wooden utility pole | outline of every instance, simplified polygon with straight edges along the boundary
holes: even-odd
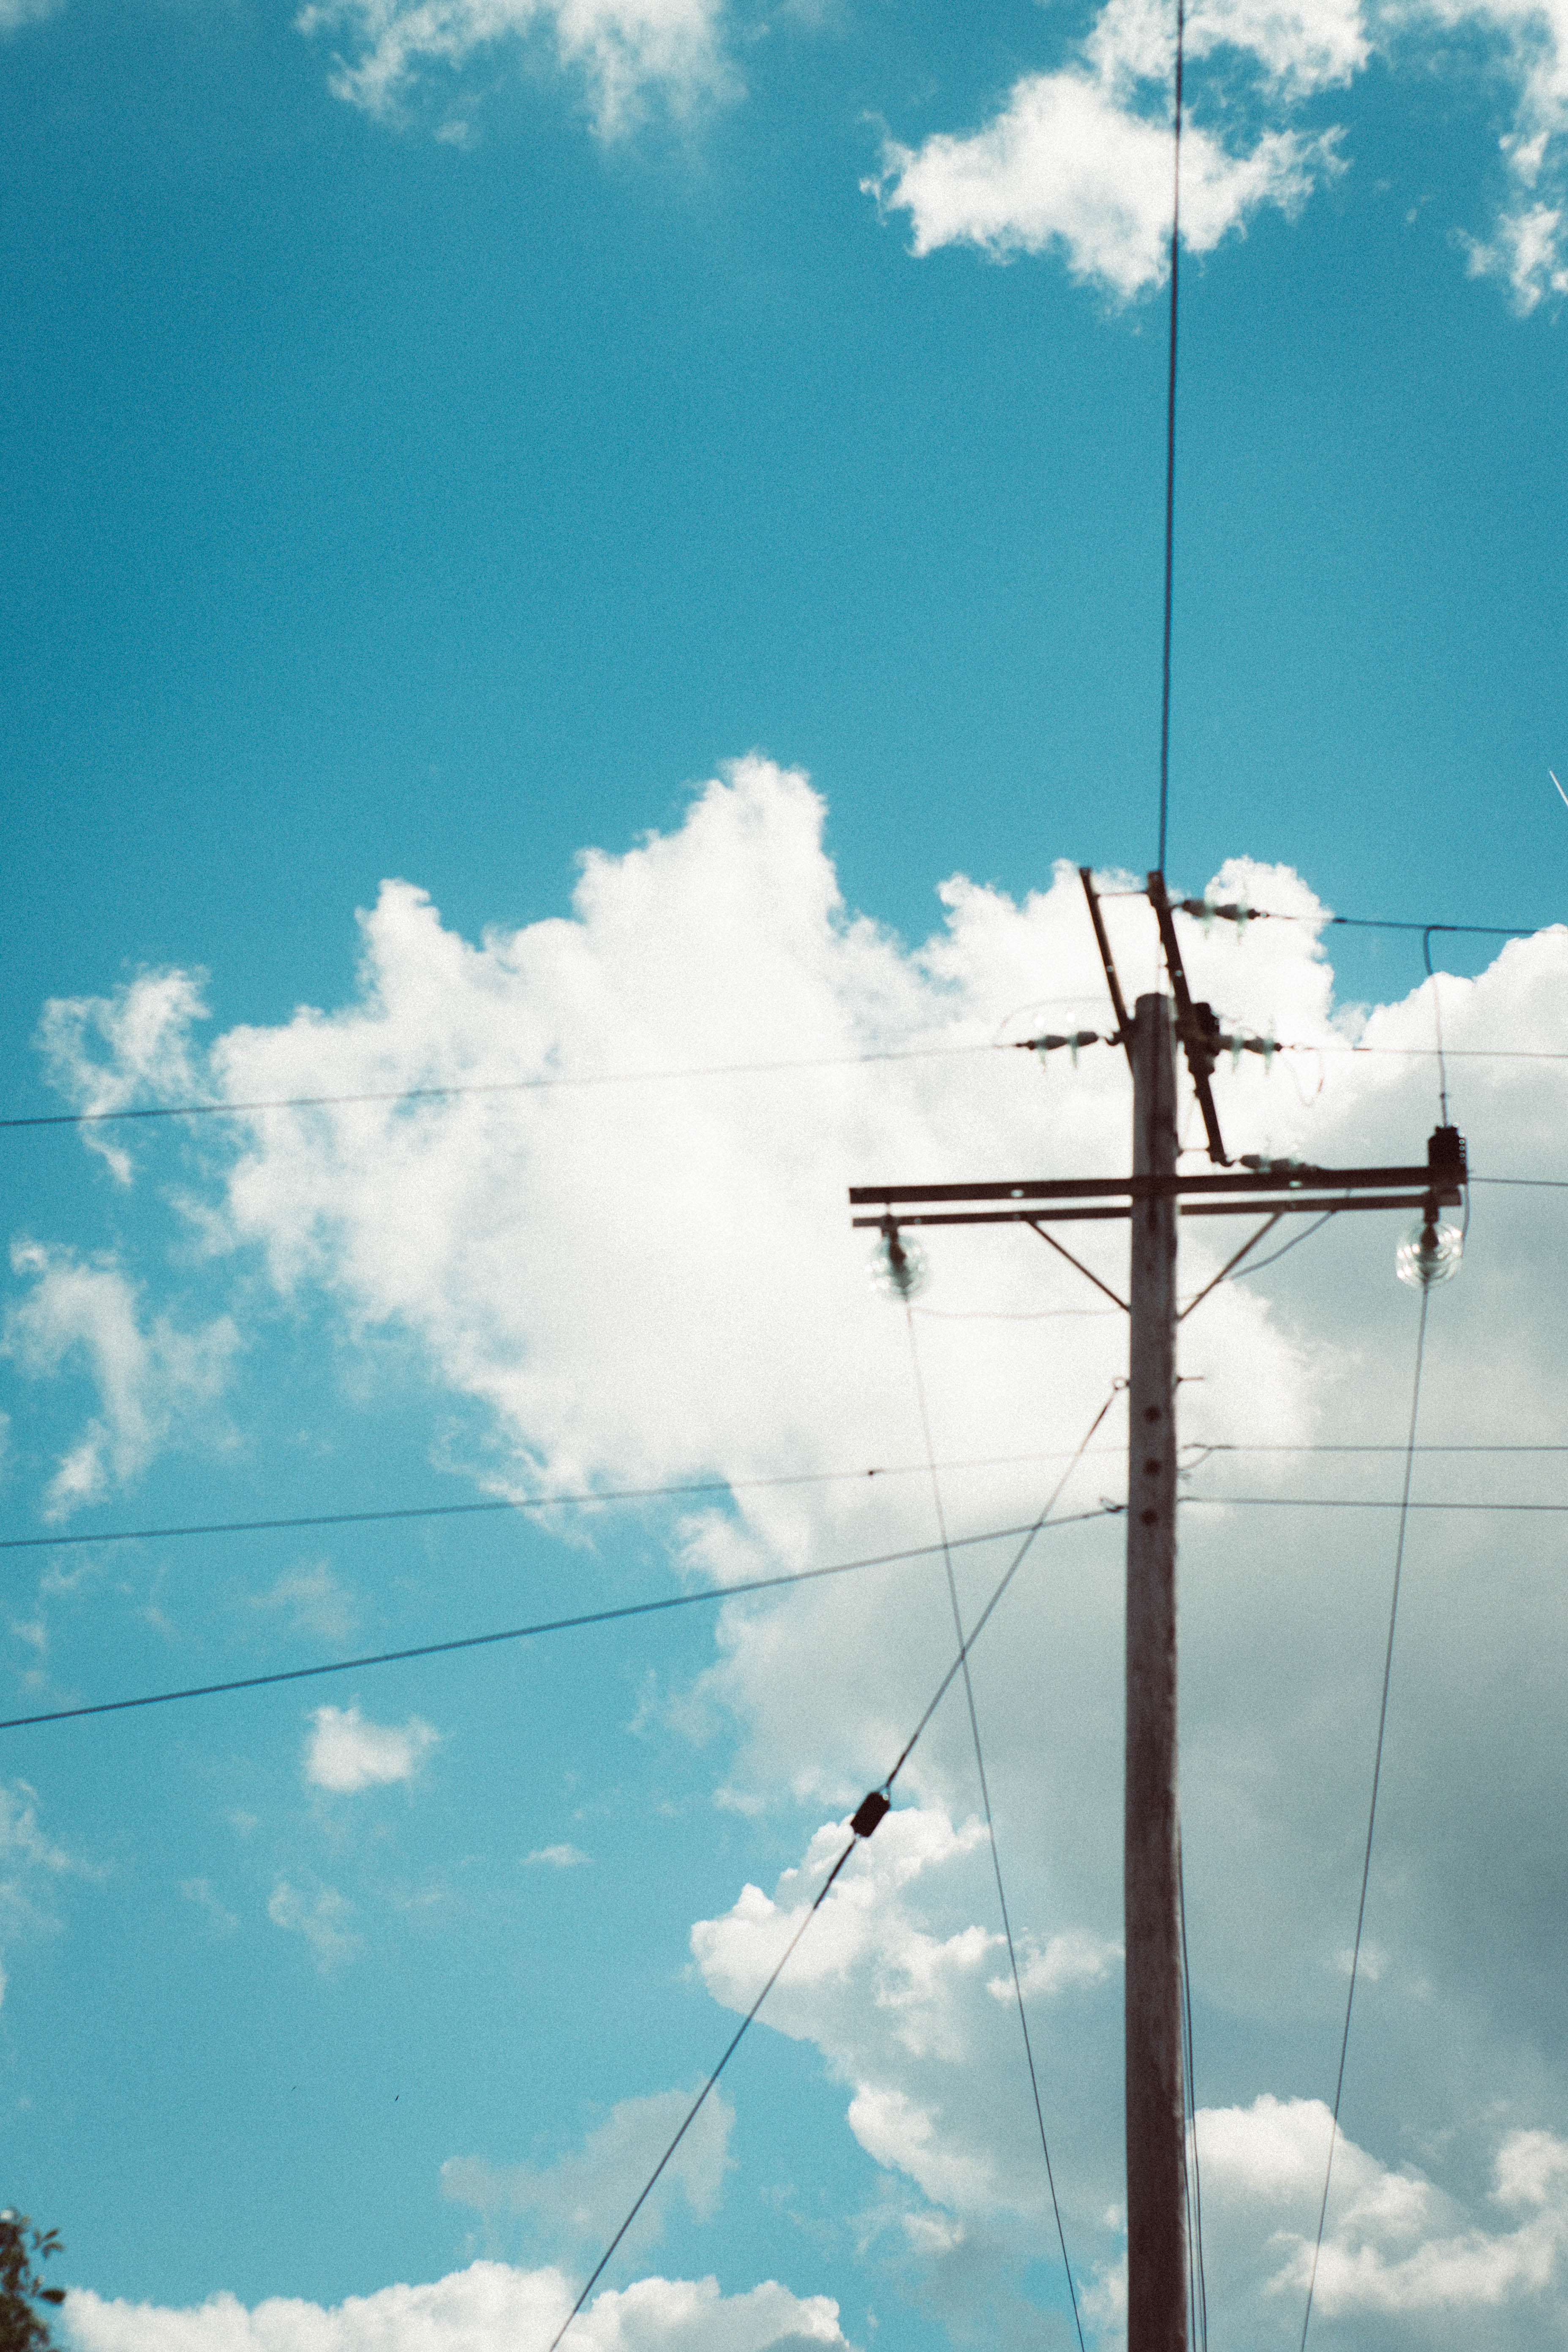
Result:
[[[1127,1051],[1135,1087],[1131,1175],[853,1186],[856,1225],[879,1228],[890,1248],[900,1228],[1024,1223],[1131,1315],[1131,1352],[1126,1625],[1125,1863],[1125,2029],[1130,2352],[1187,2352],[1185,2163],[1176,1787],[1176,1327],[1289,1214],[1418,1208],[1427,1269],[1437,1262],[1439,1210],[1460,1202],[1468,1178],[1463,1137],[1445,1124],[1432,1133],[1425,1163],[1336,1170],[1250,1155],[1237,1162],[1226,1152],[1210,1082],[1220,1049],[1272,1055],[1273,1041],[1227,1030],[1207,1003],[1191,999],[1173,916],[1247,922],[1246,909],[1169,898],[1163,873],[1148,876],[1147,898],[1157,923],[1172,993],[1143,995],[1129,1018],[1090,868],[1080,874],[1117,1026],[1098,1041]],[[1175,1302],[1177,1218],[1254,1214],[1263,1222],[1180,1314]],[[1127,1219],[1131,1235],[1130,1297],[1125,1301],[1047,1227]],[[1178,1166],[1175,1050],[1180,1044],[1205,1129],[1210,1171],[1183,1174]],[[1082,1032],[1018,1041],[1039,1054],[1096,1043]]]
[[[1177,1711],[1175,1575],[1177,1145],[1173,1003],[1162,993],[1139,998],[1132,1027],[1133,1175],[1152,1181],[1131,1213],[1129,1475],[1127,1525],[1124,1889],[1125,1949],[1125,2069],[1129,2285],[1128,2352],[1186,2352],[1185,2167],[1182,2051],[1176,1795]]]

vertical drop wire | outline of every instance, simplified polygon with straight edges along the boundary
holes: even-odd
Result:
[[[1427,926],[1423,934],[1424,959],[1427,975],[1432,983],[1436,1050],[1439,1066],[1441,1123],[1446,1127],[1448,1123],[1446,1063],[1443,1040],[1438,984],[1431,956],[1431,938],[1437,926]]]
[[[1300,2352],[1306,2352],[1316,2281],[1325,2230],[1363,1928],[1384,1749],[1412,1479],[1430,1292],[1423,1288],[1392,1594],[1368,1820],[1351,1970],[1331,2119],[1329,2151],[1300,2341]]]
[[[1167,424],[1163,675],[1158,854],[1157,869],[1163,876],[1166,860],[1168,799],[1173,595],[1179,294],[1179,217],[1181,142],[1183,122],[1184,50],[1184,0],[1177,0],[1174,93],[1173,184],[1170,261],[1170,306]]]
[[[1013,1986],[1049,2190],[1079,2348],[1087,2351],[1051,2161],[1040,2094],[1002,1874],[969,1662],[969,1643],[965,1637],[950,1549],[912,1311],[906,1300],[905,1308],[912,1367],[934,1506],[963,1674],[973,1741]]]

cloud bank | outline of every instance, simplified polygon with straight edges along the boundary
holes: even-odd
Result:
[[[175,2310],[110,2301],[80,2289],[70,2294],[64,2312],[77,2352],[510,2352],[547,2346],[572,2305],[573,2290],[557,2270],[523,2272],[495,2262],[479,2262],[432,2284],[391,2286],[330,2309],[299,2301],[273,2298],[248,2311],[229,2294],[218,2295],[195,2309]],[[677,2281],[650,2276],[626,2290],[599,2294],[578,2321],[573,2338],[589,2352],[805,2352],[808,2347],[844,2346],[836,2305],[825,2297],[798,2298],[773,2281],[737,2296],[721,2296],[716,2280]]]
[[[466,941],[409,883],[389,883],[362,921],[362,974],[349,1003],[200,1043],[194,1010],[134,1081],[143,1100],[198,1087],[230,1101],[464,1086],[448,1097],[246,1113],[204,1130],[196,1205],[213,1273],[321,1314],[340,1339],[400,1334],[440,1400],[463,1399],[488,1434],[470,1468],[491,1491],[536,1495],[713,1476],[737,1481],[731,1507],[688,1512],[673,1531],[677,1570],[714,1582],[931,1541],[908,1326],[871,1288],[843,1194],[847,1182],[1115,1171],[1129,1148],[1125,1066],[1103,1047],[1039,1064],[1005,1045],[1043,1024],[1109,1026],[1095,944],[1070,866],[1022,902],[955,878],[932,936],[913,949],[843,906],[806,780],[752,758],[696,793],[682,824],[619,856],[588,856],[569,917]],[[1183,1327],[1184,1824],[1215,2308],[1259,2352],[1300,2336],[1300,2263],[1353,1920],[1391,1569],[1388,1458],[1291,1449],[1399,1444],[1415,1328],[1384,1220],[1346,1217],[1251,1279],[1226,1282]],[[1410,1538],[1368,1933],[1384,1958],[1361,1991],[1322,2293],[1391,2346],[1488,2344],[1545,2352],[1568,2324],[1561,2251],[1568,2091],[1559,2051],[1563,1763],[1559,1662],[1568,1628],[1553,1518],[1418,1513]],[[1038,2244],[1045,2193],[980,1832],[967,1727],[941,1711],[901,1779],[898,1809],[852,1863],[764,2011],[763,2025],[814,2048],[886,2190],[869,2231],[946,2307],[1015,2285]],[[1113,1521],[1044,1536],[974,1656],[975,1687],[1074,2272],[1111,2344],[1119,2270],[1121,1559]],[[1568,1054],[1568,931],[1511,942],[1478,980],[1439,979],[1352,1018],[1336,1009],[1312,892],[1289,869],[1237,859],[1216,883],[1287,919],[1189,932],[1194,987],[1233,1021],[1290,1046],[1218,1077],[1229,1148],[1353,1163],[1418,1157],[1436,1114],[1433,996],[1440,995],[1453,1101],[1479,1175],[1552,1176],[1561,1162],[1563,1066],[1493,1053]],[[796,1864],[693,1927],[693,1962],[727,2015],[749,2000],[862,1792],[887,1772],[950,1660],[952,1628],[939,1561],[724,1604],[708,1669],[658,1717],[665,1732],[725,1727],[719,1801],[781,1824]],[[934,1277],[912,1320],[942,1461],[948,1512],[962,1535],[1032,1518],[1126,1359],[1122,1316],[1026,1232],[928,1235]],[[1560,1314],[1540,1272],[1555,1243],[1553,1195],[1477,1185],[1462,1277],[1434,1300],[1422,1434],[1463,1446],[1563,1444]],[[570,2172],[518,2167],[506,2148],[463,2156],[447,2186],[571,2235],[574,2212],[609,2207],[653,2121],[632,2101]],[[1553,1499],[1551,1457],[1423,1456],[1417,1502]],[[270,1913],[328,1969],[374,1927],[332,1892],[283,1879]],[[1112,1419],[1063,1499],[1067,1510],[1118,1494],[1124,1429]],[[1154,971],[1146,908],[1110,906],[1117,958],[1133,988]],[[1216,1272],[1238,1238],[1194,1219],[1181,1242],[1186,1296]],[[972,1618],[1009,1553],[990,1542],[959,1556],[960,1602]],[[1085,1261],[1117,1278],[1116,1231],[1083,1229]],[[635,1168],[612,1209],[584,1171]]]

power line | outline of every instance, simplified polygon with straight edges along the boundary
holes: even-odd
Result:
[[[1237,1279],[1255,1274],[1276,1264],[1294,1248],[1321,1230],[1334,1213],[1331,1210],[1321,1218],[1310,1224],[1303,1232],[1299,1233],[1267,1257],[1238,1270],[1232,1278]]]
[[[869,1837],[889,1809],[890,1790],[988,1620],[1003,1597],[1110,1408],[1121,1383],[1116,1383],[1094,1418],[1078,1449],[1000,1581],[884,1781],[867,1795],[850,1822],[851,1836],[752,2004],[595,2268],[549,2347],[555,2352],[560,2345],[763,2005],[813,1918],[816,1916],[858,1840]]]
[[[745,1595],[931,1556],[941,1550],[941,1545],[924,1545],[851,1561],[771,1576],[500,1630],[299,1667],[115,1700],[67,1707],[0,1720],[0,1732],[46,1724],[269,1686],[541,1636],[695,1606],[710,1605]],[[1015,1527],[953,1539],[955,1546],[968,1547],[1039,1532],[1040,1521],[1028,1528]],[[1051,1523],[1065,1526],[1114,1515],[1120,1507],[1103,1503],[1097,1508]]]
[[[768,1477],[694,1481],[619,1489],[587,1490],[544,1496],[488,1498],[453,1503],[397,1507],[132,1528],[0,1538],[0,1551],[79,1547],[114,1543],[363,1525],[511,1513],[545,1512],[558,1508],[715,1494],[739,1493],[924,1475],[924,1464],[872,1466],[862,1470],[790,1474]],[[1068,1458],[1065,1450],[1020,1456],[964,1458],[939,1465],[948,1471],[1029,1466],[1039,1462]]]
[[[882,1049],[858,1054],[695,1066],[658,1071],[595,1073],[279,1097],[135,1106],[100,1110],[0,1117],[0,1130],[58,1129],[180,1118],[237,1117],[274,1112],[409,1103],[533,1092],[647,1084],[685,1083],[728,1076],[775,1075],[1018,1050],[1033,1041],[987,1042]],[[1280,1040],[1274,1051],[1416,1056],[1435,1054],[1435,1047],[1302,1043]],[[1449,1048],[1449,1059],[1494,1059],[1568,1060],[1568,1051],[1511,1048]],[[1506,936],[1534,936],[1527,932],[1510,932]]]
[[[1396,1454],[1403,1456],[1408,1449],[1405,1444],[1316,1442],[1306,1444],[1243,1443],[1188,1441],[1190,1444],[1199,1446],[1205,1454]],[[1568,1454],[1568,1444],[1465,1443],[1436,1443],[1417,1444],[1415,1450],[1418,1454]]]
[[[1409,1500],[1307,1496],[1200,1496],[1183,1494],[1176,1498],[1184,1506],[1302,1508],[1342,1508],[1349,1510],[1395,1510],[1406,1515],[1412,1511],[1465,1513],[1568,1514],[1568,1503],[1524,1502],[1510,1500]]]
[[[1383,1056],[1411,1058],[1436,1058],[1436,1046],[1379,1045],[1326,1042],[1289,1046],[1281,1040],[1277,1050],[1304,1051],[1329,1055]],[[1552,1062],[1568,1061],[1568,1052],[1557,1049],[1506,1048],[1467,1048],[1447,1047],[1447,1059],[1477,1060],[1521,1060]]]
[[[1178,370],[1180,176],[1184,63],[1184,0],[1177,0],[1173,106],[1173,203],[1170,251],[1169,358],[1168,362],[1161,752],[1157,871],[1163,876],[1166,861],[1173,571],[1173,534]]]
[[[512,1513],[547,1512],[553,1509],[713,1494],[734,1494],[929,1475],[925,1463],[743,1479],[719,1479],[619,1489],[583,1490],[552,1496],[501,1498],[210,1522],[0,1538],[0,1552],[377,1524]],[[1403,1445],[1324,1443],[1294,1444],[1190,1441],[1184,1449],[1203,1454],[1404,1453]],[[1568,1444],[1423,1444],[1416,1451],[1435,1454],[1552,1454],[1568,1453]],[[1065,1449],[1012,1456],[959,1458],[936,1465],[942,1473],[1020,1467],[1069,1458]],[[1189,1497],[1215,1501],[1247,1498]],[[1120,1454],[1119,1447],[1099,1450]]]
[[[247,1115],[261,1112],[409,1102],[525,1092],[640,1084],[685,1082],[730,1076],[768,1075],[899,1061],[957,1056],[995,1050],[989,1041],[970,1044],[880,1049],[858,1054],[689,1067],[671,1070],[551,1076],[401,1088],[323,1094],[305,1097],[148,1106],[0,1118],[0,1129],[56,1128],[181,1118]]]
[[[1417,1334],[1401,1515],[1399,1522],[1369,1811],[1349,1986],[1332,2112],[1329,2150],[1301,2337],[1301,2352],[1305,2352],[1326,2220],[1362,1943],[1376,1815],[1413,1472],[1430,1292],[1423,1288]]]
[[[1080,2352],[1087,2352],[1054,2174],[1000,1860],[974,1695],[932,1441],[924,1384],[921,1370],[913,1314],[906,1297],[905,1309],[911,1363],[953,1623],[963,1662],[965,1696],[1000,1912],[1009,1958],[1009,1966],[1047,2182]]]
[[[1404,919],[1361,918],[1324,913],[1258,908],[1245,905],[1223,907],[1216,902],[1194,899],[1173,899],[1173,909],[1203,920],[1237,921],[1241,928],[1253,921],[1268,920],[1309,924],[1319,928],[1347,927],[1449,935],[1468,935],[1509,938],[1533,938],[1544,930],[1562,927],[1554,922],[1512,927],[1412,920]],[[1146,898],[1145,887],[1100,890],[1098,894],[1104,900]],[[1088,999],[1041,1000],[1041,1002],[1075,1003]]]

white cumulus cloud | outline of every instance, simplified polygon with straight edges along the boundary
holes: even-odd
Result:
[[[1482,2220],[1413,2167],[1392,2168],[1342,2135],[1336,2152],[1329,2221],[1317,2268],[1313,2307],[1326,2322],[1408,2319],[1453,2341],[1509,2305],[1531,2305],[1561,2284],[1568,2245],[1568,2140],[1548,2130],[1515,2127],[1497,2138]],[[1237,2239],[1266,2240],[1274,2261],[1265,2294],[1300,2305],[1310,2274],[1331,2125],[1330,2111],[1321,2100],[1262,2095],[1248,2107],[1200,2111],[1197,2128],[1204,2182],[1205,2222],[1221,2263],[1234,2262]]]
[[[1200,0],[1186,15],[1189,114],[1183,137],[1183,242],[1206,252],[1265,205],[1290,214],[1347,163],[1345,127],[1301,127],[1304,103],[1342,89],[1375,58],[1396,71],[1428,72],[1438,58],[1451,72],[1458,47],[1468,43],[1511,95],[1512,121],[1500,146],[1504,177],[1491,229],[1461,236],[1472,272],[1501,278],[1523,311],[1568,288],[1568,9],[1560,0]],[[889,138],[874,190],[884,207],[909,214],[915,254],[970,243],[996,257],[1056,249],[1072,272],[1124,299],[1160,281],[1167,266],[1171,201],[1171,96],[1174,16],[1156,0],[1107,0],[1082,41],[1055,69],[1022,75],[978,127],[933,132],[914,148]]]
[[[1003,108],[981,131],[966,135],[934,134],[916,151],[889,141],[876,191],[885,207],[910,213],[917,256],[956,242],[975,245],[996,257],[1057,248],[1075,277],[1096,280],[1124,299],[1162,278],[1166,265],[1171,212],[1171,143],[1168,125],[1135,110],[1116,94],[1113,83],[1080,69],[1022,78]],[[1292,213],[1336,163],[1332,140],[1279,130],[1268,132],[1237,154],[1196,127],[1184,142],[1183,240],[1195,251],[1208,251],[1263,204]]]
[[[480,2262],[430,2284],[392,2285],[331,2307],[277,2297],[248,2310],[228,2294],[184,2311],[105,2299],[83,2289],[70,2293],[64,2311],[78,2352],[510,2352],[548,2344],[572,2306],[573,2289],[556,2270],[521,2271],[496,2262]],[[726,2298],[714,2280],[681,2281],[652,2277],[595,2297],[573,2331],[584,2352],[805,2352],[808,2346],[844,2346],[836,2305],[824,2296],[798,2297],[773,2281]]]
[[[309,1783],[335,1793],[347,1793],[412,1780],[441,1735],[416,1716],[400,1727],[364,1720],[356,1706],[342,1709],[329,1706],[315,1710],[306,1747],[304,1771]]]

